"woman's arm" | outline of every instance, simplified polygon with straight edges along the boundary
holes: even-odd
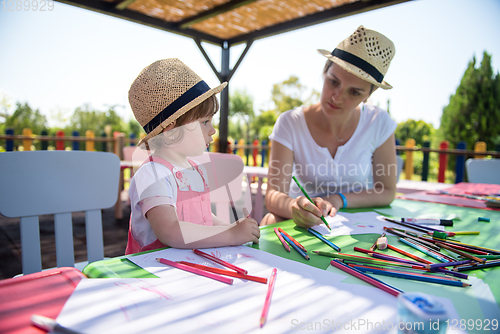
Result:
[[[272,141],[271,155],[269,165],[267,189],[265,199],[267,209],[274,215],[283,219],[293,219],[298,226],[307,227],[317,225],[323,223],[321,222],[322,209],[325,216],[330,210],[331,204],[320,198],[314,198],[315,205],[310,202],[306,197],[300,196],[295,199],[288,197],[293,169],[294,157],[294,152],[276,141]]]
[[[164,244],[176,248],[207,248],[239,245],[251,241],[258,244],[260,232],[257,222],[251,218],[247,218],[241,219],[236,223],[223,226],[204,226],[178,220],[176,210],[172,205],[160,205],[150,209],[147,213],[147,218],[158,240]]]
[[[394,133],[381,146],[376,149],[373,155],[372,169],[373,173],[373,188],[364,190],[360,192],[345,193],[343,194],[346,198],[349,208],[370,207],[385,206],[391,203],[395,199],[397,176],[397,164]],[[336,194],[323,198],[333,204],[335,213],[342,207],[343,202],[340,196]]]

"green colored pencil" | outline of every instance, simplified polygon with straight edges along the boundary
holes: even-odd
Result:
[[[293,179],[304,195],[314,206],[315,204],[304,189],[295,176],[292,176]],[[329,225],[323,215],[320,217],[323,222],[327,227],[330,231],[331,229]]]

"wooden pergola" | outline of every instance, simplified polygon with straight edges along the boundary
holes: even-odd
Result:
[[[360,13],[404,2],[410,0],[56,0],[60,2],[98,12],[188,37],[193,39],[219,80],[229,82],[255,40]],[[219,152],[227,152],[227,143],[229,100],[228,88],[221,91],[219,135]],[[217,70],[201,43],[203,41],[221,47],[221,71]],[[247,44],[234,66],[230,69],[230,48],[241,43]]]

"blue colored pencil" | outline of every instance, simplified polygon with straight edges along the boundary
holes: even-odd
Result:
[[[413,248],[418,250],[425,254],[430,256],[442,262],[451,262],[445,259],[445,258],[431,252],[425,249],[424,248],[409,242],[406,240],[402,238],[399,238],[398,240]]]
[[[473,261],[469,259],[467,260],[459,261],[444,263],[439,263],[430,265],[430,268],[431,270],[443,267],[454,266],[471,263]]]
[[[288,244],[294,248],[300,254],[307,260],[310,260],[310,257],[304,252],[294,243],[283,233],[281,233],[282,237],[286,240]]]
[[[339,252],[341,251],[341,248],[337,246],[327,239],[322,235],[318,232],[311,228],[306,229],[312,234],[322,241],[328,245],[332,248]]]
[[[407,279],[421,281],[440,284],[455,286],[464,287],[470,286],[470,284],[459,281],[435,278],[402,273],[389,271],[385,271],[368,268],[357,267],[356,269],[366,273],[366,272],[374,274]]]

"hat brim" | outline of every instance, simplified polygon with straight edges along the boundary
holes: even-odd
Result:
[[[321,49],[317,49],[318,53],[324,56],[343,68],[343,69],[356,76],[372,84],[385,90],[388,90],[394,88],[384,80],[380,83],[377,81],[370,75],[356,66],[341,59],[332,55],[330,51],[325,50]]]
[[[216,87],[211,89],[197,97],[182,107],[160,124],[143,138],[139,142],[137,145],[139,146],[145,143],[150,139],[155,136],[159,134],[169,125],[184,114],[204,101],[210,97],[220,92],[227,86],[227,82],[223,82],[223,83]]]

